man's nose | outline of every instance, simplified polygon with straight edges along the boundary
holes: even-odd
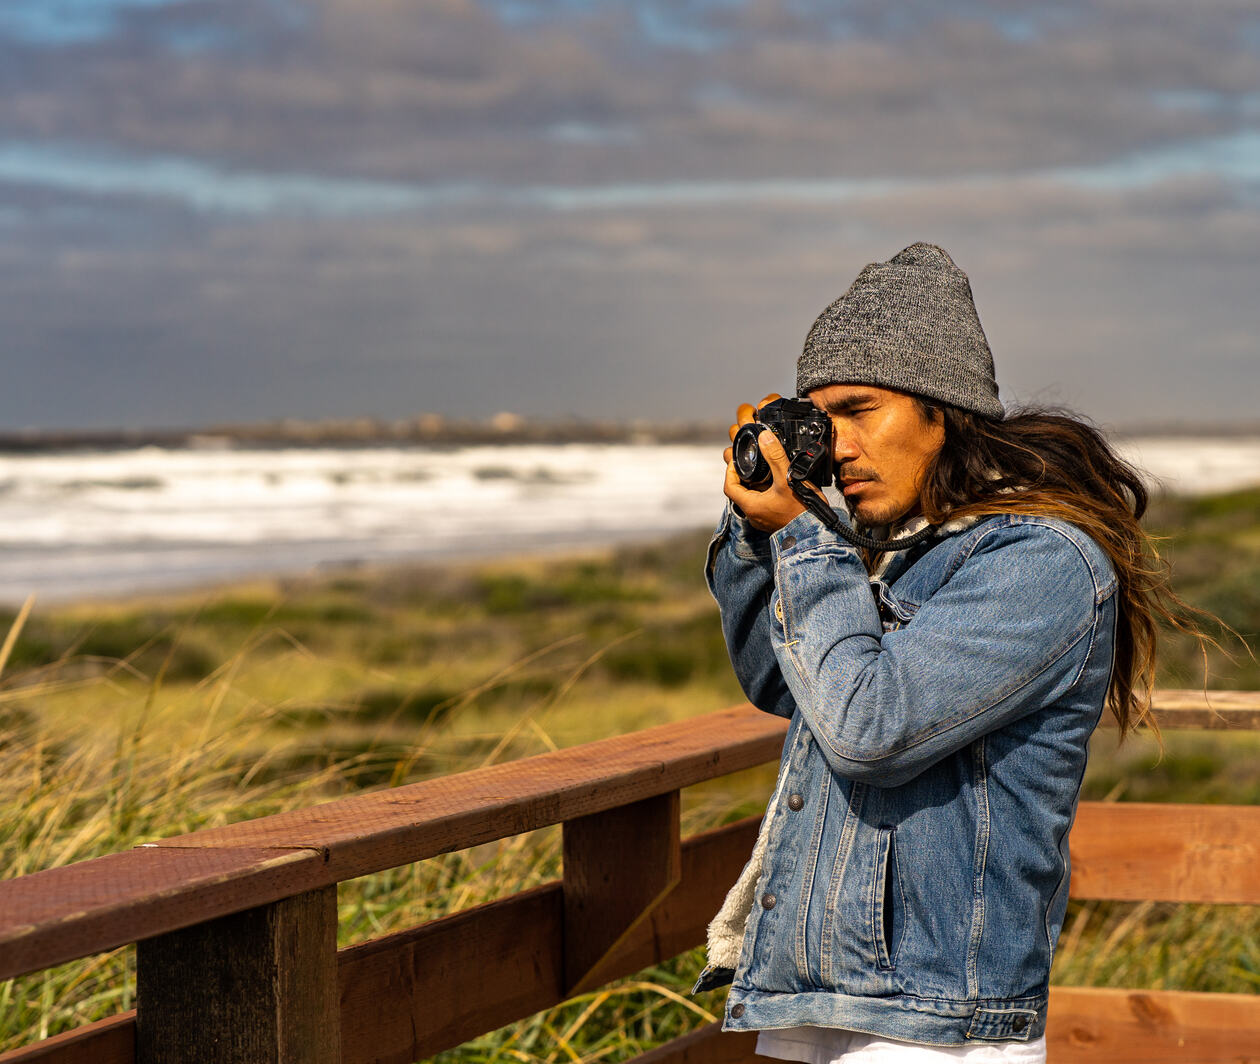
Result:
[[[861,454],[860,449],[853,438],[846,433],[833,431],[833,459],[837,465],[844,462],[856,460]]]

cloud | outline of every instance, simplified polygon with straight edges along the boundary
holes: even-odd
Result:
[[[596,5],[560,0],[271,0],[255,3],[119,0],[88,29],[60,39],[0,17],[0,296],[10,377],[0,421],[92,424],[192,422],[287,415],[446,411],[698,416],[784,385],[806,326],[863,265],[919,238],[943,242],[969,271],[1010,395],[1058,395],[1108,419],[1205,413],[1249,417],[1260,359],[1247,359],[1246,337],[1260,334],[1252,290],[1260,260],[1260,13],[1251,1],[1094,0],[1025,7],[992,0],[827,3],[802,0],[614,0]]]
[[[189,0],[129,10],[110,35],[58,50],[9,39],[0,51],[0,129],[13,139],[58,139],[191,158],[222,166],[401,181],[480,181],[648,180],[921,176],[1083,164],[1165,143],[1233,134],[1249,119],[1246,102],[1260,92],[1256,42],[1238,31],[1249,19],[1230,5],[1065,4],[1056,17],[1019,16],[1030,28],[1013,34],[1009,6],[993,4],[846,4],[838,27],[833,5],[789,5],[779,0],[671,5],[605,4],[593,9],[537,4],[523,26],[504,21],[504,9],[461,0],[434,0],[418,5],[349,0],[230,5]],[[639,17],[645,9],[713,42],[703,50],[670,48]],[[188,55],[169,41],[198,29],[231,45]],[[1220,107],[1169,107],[1169,93],[1221,100]]]
[[[708,209],[754,205],[838,205],[898,198],[906,194],[998,190],[1050,183],[1112,194],[1198,178],[1216,179],[1244,198],[1260,195],[1260,132],[1247,131],[1227,136],[1172,144],[1090,165],[1026,171],[1014,174],[979,172],[935,179],[894,177],[805,179],[748,179],[599,183],[575,185],[459,183],[427,184],[324,177],[311,174],[224,170],[178,156],[132,157],[75,146],[20,142],[0,143],[0,181],[93,196],[124,196],[174,201],[198,211],[251,215],[352,215],[488,209],[571,211],[647,210],[692,207]]]
[[[550,415],[697,417],[791,383],[792,364],[812,317],[846,288],[861,266],[923,237],[942,242],[969,273],[1008,397],[1063,400],[1109,422],[1200,413],[1245,418],[1260,380],[1260,360],[1239,356],[1239,337],[1260,332],[1260,313],[1251,297],[1260,222],[1204,185],[1103,199],[1078,189],[1044,185],[1007,193],[958,189],[943,197],[925,190],[844,210],[813,206],[521,215],[481,218],[296,218],[195,224],[134,240],[137,207],[99,219],[84,215],[41,230],[38,248],[19,238],[0,244],[0,297],[11,386],[0,400],[0,421],[9,424],[175,423],[365,412],[394,417],[437,408],[453,415],[487,415],[501,408]]]
[[[381,213],[424,207],[442,200],[443,189],[426,190],[394,183],[365,180],[338,180],[303,174],[231,172],[179,157],[131,157],[69,145],[12,142],[0,144],[0,182],[25,184],[86,195],[103,196],[125,195],[180,202],[197,210],[245,214],[290,213],[342,214]]]

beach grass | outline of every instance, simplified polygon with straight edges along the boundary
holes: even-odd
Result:
[[[0,630],[16,631],[0,684],[0,871],[8,877],[130,848],[151,839],[295,808],[373,787],[393,786],[681,719],[742,701],[700,571],[707,535],[699,533],[652,544],[564,557],[387,569],[351,569],[203,592],[51,608],[0,617]],[[1249,907],[1073,903],[1056,960],[1055,980],[1066,983],[1255,993],[1260,979],[1260,917]],[[623,1059],[718,1015],[723,992],[686,997],[702,956],[696,951],[443,1055],[452,1059],[534,1061]],[[558,876],[559,830],[548,829],[342,884],[340,934],[343,945],[405,928]],[[1207,498],[1162,500],[1151,515],[1183,595],[1252,639],[1260,629],[1260,491]],[[1173,732],[1164,751],[1140,736],[1117,748],[1113,731],[1098,733],[1084,792],[1091,799],[1245,803],[1260,802],[1260,736]],[[126,949],[0,984],[0,1050],[132,1007],[133,951]],[[686,833],[759,811],[774,782],[770,766],[688,790],[684,810]],[[1260,669],[1242,646],[1225,635],[1207,654],[1209,687],[1260,688]],[[1161,653],[1161,685],[1201,687],[1203,660],[1194,641],[1174,633]]]

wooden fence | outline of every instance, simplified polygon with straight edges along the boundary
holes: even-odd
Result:
[[[0,1056],[0,1064],[163,1064],[173,1062],[408,1064],[694,947],[754,845],[757,817],[680,840],[679,789],[778,758],[785,723],[745,706],[541,756],[191,834],[0,883],[0,980],[137,942],[137,1009]],[[1260,807],[1086,802],[1072,832],[1072,897],[1260,905]],[[1054,987],[1051,994],[1049,1053],[1052,1062],[1243,1062],[1260,1060],[1260,996]],[[336,950],[338,882],[558,823],[563,824],[563,879],[396,934]],[[1163,728],[1260,729],[1260,693],[1223,692],[1159,692],[1156,713]],[[714,1024],[640,1057],[643,1064],[715,1064],[752,1059],[754,1039],[746,1034],[721,1034]]]

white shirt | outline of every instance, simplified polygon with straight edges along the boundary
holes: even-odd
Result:
[[[853,1031],[805,1026],[778,1030],[762,1030],[759,1034],[756,1050],[757,1055],[813,1064],[956,1064],[1046,1064],[1046,1044],[1044,1036],[1028,1042],[978,1042],[957,1046],[924,1045]]]

